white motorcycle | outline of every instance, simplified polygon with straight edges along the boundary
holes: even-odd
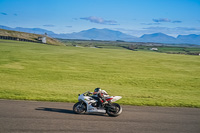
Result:
[[[73,107],[73,111],[78,114],[89,113],[102,113],[106,114],[106,112],[109,116],[113,116],[115,117],[121,114],[122,112],[122,108],[119,104],[115,103],[112,103],[122,98],[121,96],[108,96],[110,95],[105,96],[106,101],[99,109],[97,102],[98,104],[98,100],[96,99],[95,99],[94,95],[90,95],[92,94],[88,91],[82,94],[79,94],[78,101],[80,102],[75,103]]]

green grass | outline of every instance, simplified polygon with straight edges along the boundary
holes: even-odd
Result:
[[[123,104],[134,105],[167,106],[200,107],[200,56],[182,55],[169,54],[153,52],[134,51],[123,49],[113,49],[78,47],[55,46],[24,42],[0,40],[0,99],[7,99],[36,100],[49,101],[76,102],[79,93],[82,93],[88,90],[92,92],[96,86],[106,90],[111,95],[121,95],[123,98],[117,102]]]

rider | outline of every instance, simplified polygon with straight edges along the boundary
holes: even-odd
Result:
[[[99,89],[101,88],[95,88],[94,93],[93,91],[93,95],[97,97],[98,103],[98,107],[102,107],[102,106],[106,101],[105,97],[104,96],[104,95],[108,95],[106,91],[104,90]]]

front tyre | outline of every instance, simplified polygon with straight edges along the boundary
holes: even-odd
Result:
[[[74,104],[73,108],[73,112],[77,114],[82,114],[86,112],[86,107],[85,103],[81,102],[76,102],[78,103]]]
[[[122,112],[122,108],[119,104],[115,103],[112,103],[110,107],[108,107],[106,111],[108,115],[114,117],[119,116]]]

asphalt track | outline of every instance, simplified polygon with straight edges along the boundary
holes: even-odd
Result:
[[[74,114],[72,110],[73,103],[46,102],[23,101],[7,100],[0,100],[0,133],[30,133],[28,132],[35,133],[50,133],[85,132],[105,132],[109,133],[110,132],[117,133],[115,132],[124,133],[128,132],[133,133],[200,133],[200,109],[194,108],[182,108],[160,107],[149,107],[127,106],[123,106],[123,111],[121,115],[117,117],[110,117],[106,115],[99,115],[95,114],[91,115],[85,114],[82,115]]]

